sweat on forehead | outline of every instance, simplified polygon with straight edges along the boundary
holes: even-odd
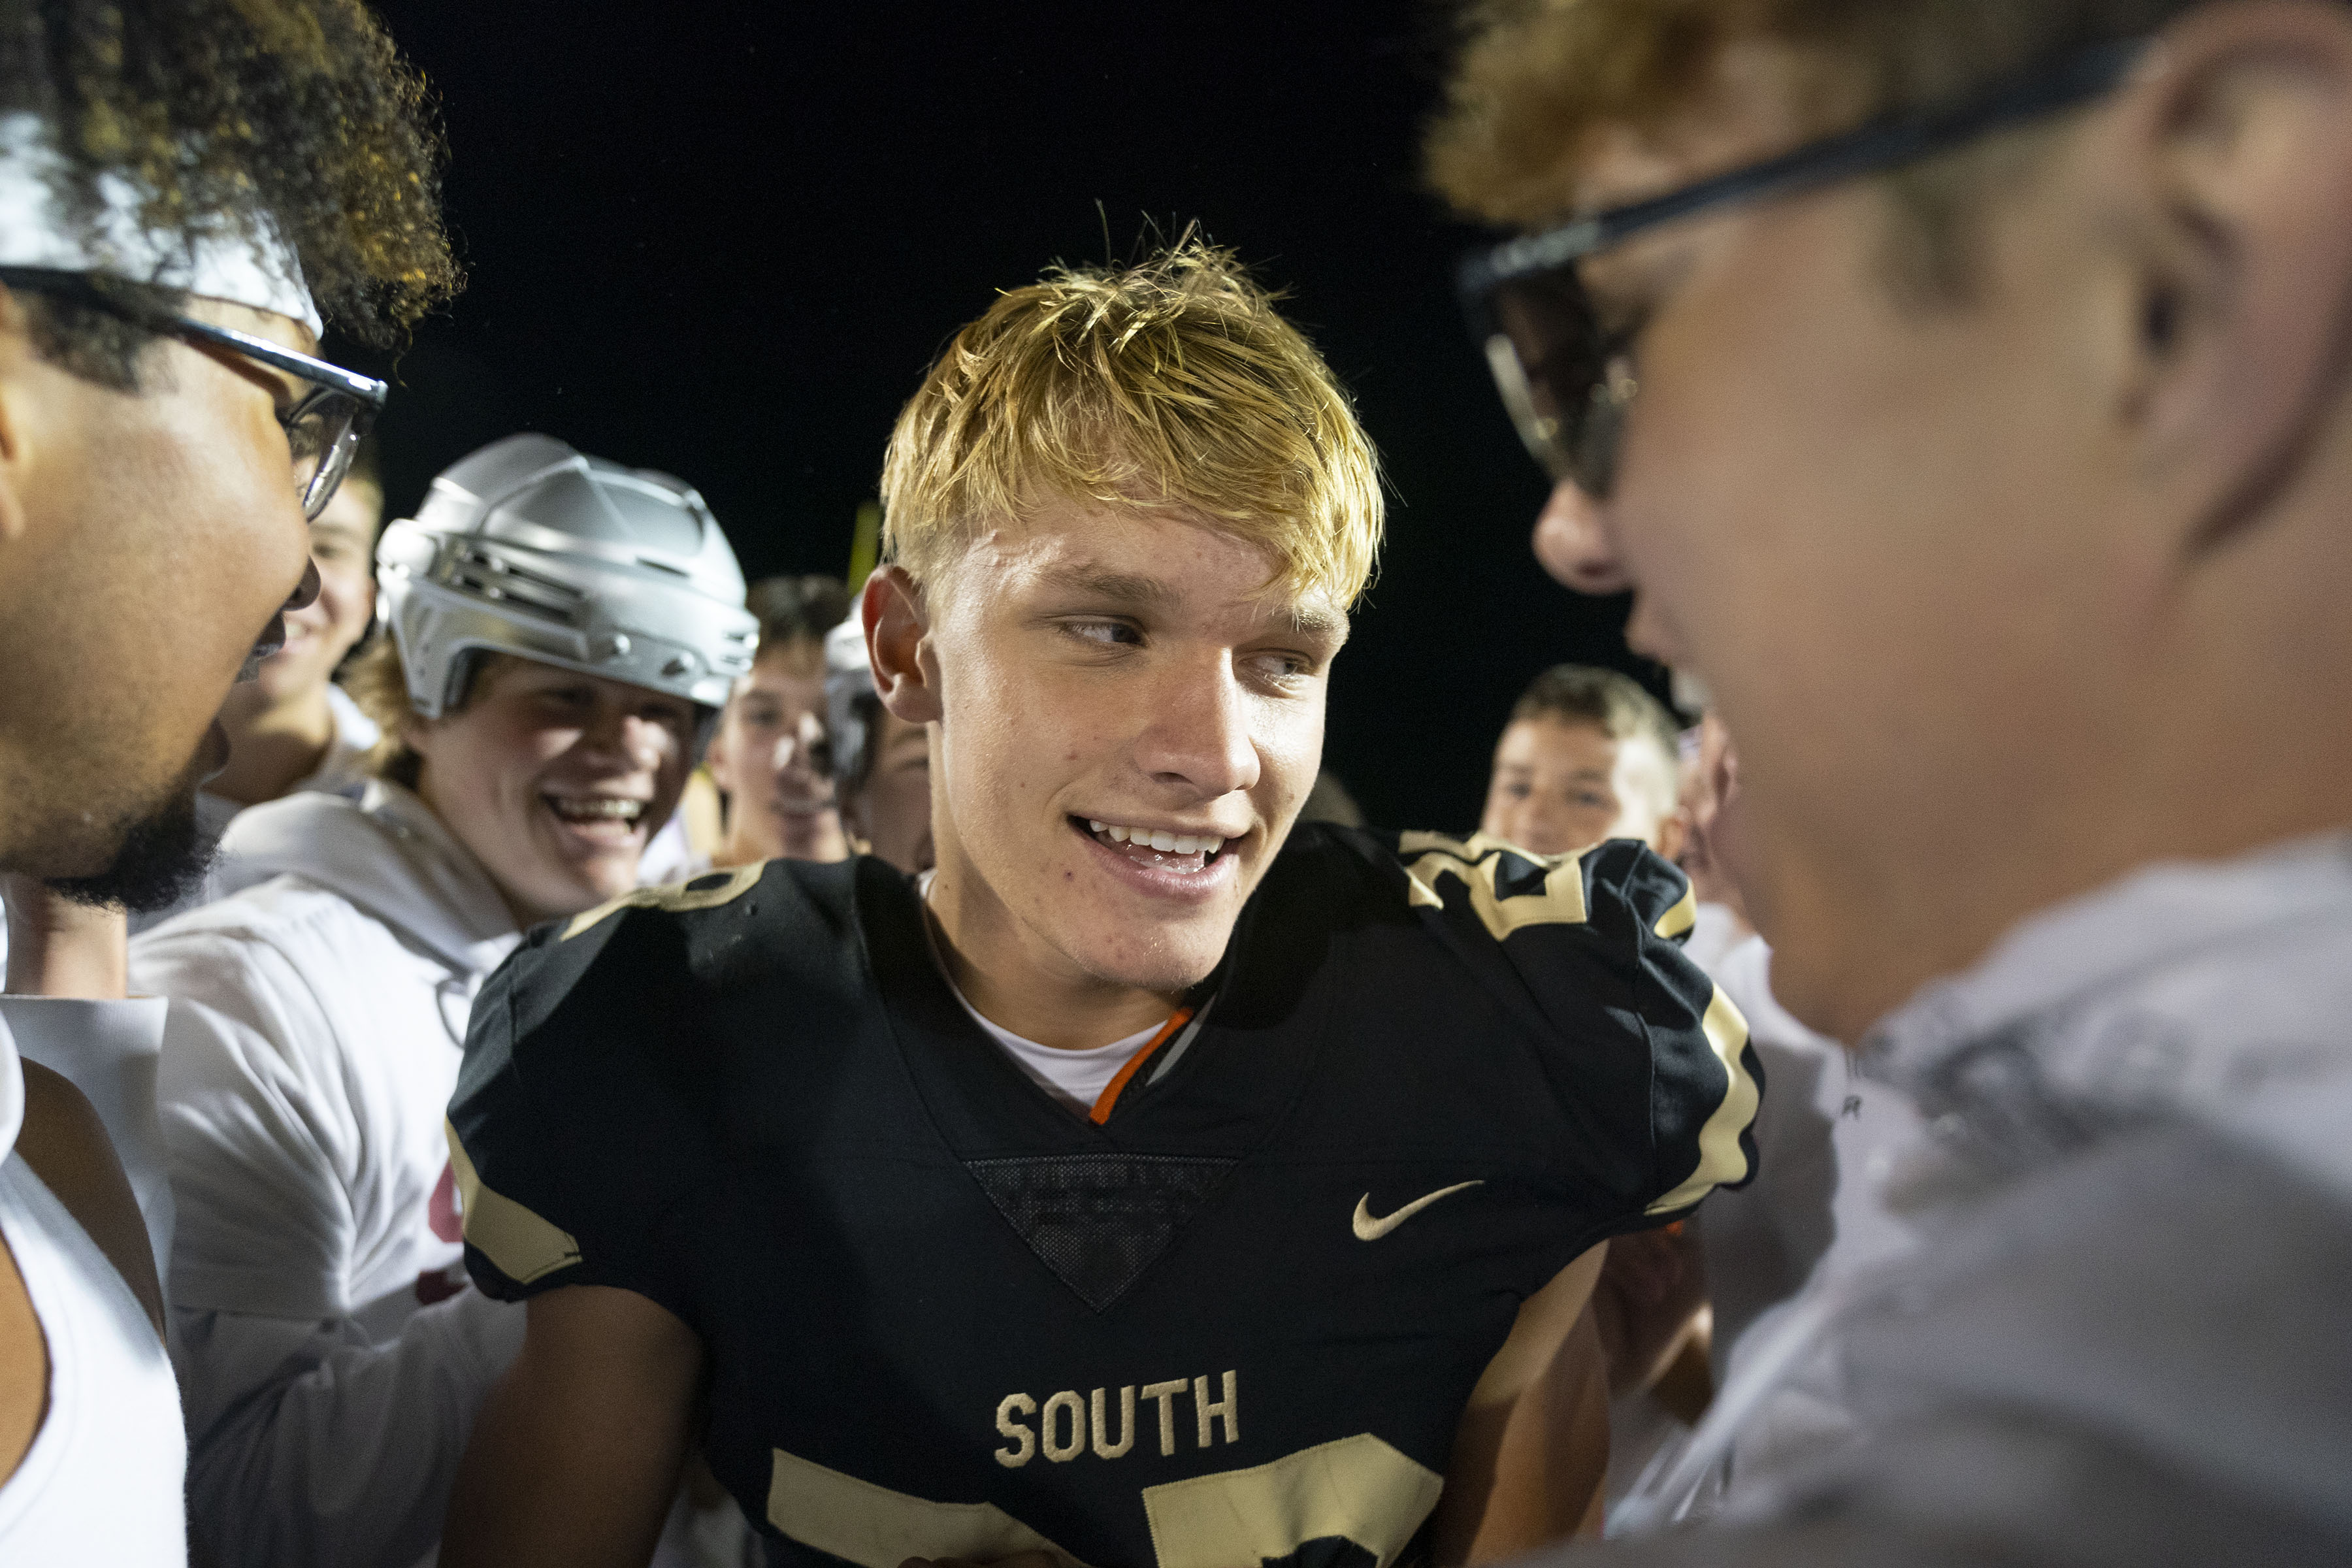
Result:
[[[1377,459],[1345,394],[1312,346],[1274,310],[1274,300],[1228,254],[1189,238],[1142,263],[1116,269],[1055,269],[1037,284],[1009,291],[955,337],[899,416],[881,473],[885,553],[921,583],[940,576],[975,542],[1061,500],[1136,515],[1180,511],[1207,529],[1264,550],[1272,578],[1297,595],[1351,603],[1370,575],[1384,521]]]

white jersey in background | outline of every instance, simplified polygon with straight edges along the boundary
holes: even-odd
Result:
[[[0,1563],[11,1568],[184,1568],[188,1559],[182,1490],[185,1447],[171,1363],[142,1306],[103,1254],[15,1150],[25,1104],[22,1070],[7,1020],[0,1016],[0,1228],[41,1328],[50,1368],[40,1424],[22,1460],[0,1485]]]
[[[1683,1461],[1620,1522],[1643,1531],[1675,1510],[1791,1385],[1835,1386],[1857,1436],[1806,1469],[1733,1479],[1717,1522],[1743,1529],[1659,1533],[1628,1556],[1643,1563],[2060,1561],[2084,1568],[2137,1568],[2150,1562],[2342,1565],[2352,1558],[2352,839],[2333,836],[2221,864],[2158,867],[2023,923],[1969,973],[1927,986],[1864,1042],[1864,1069],[1909,1093],[1927,1121],[1883,1184],[1883,1201],[1918,1234],[1916,1245],[1881,1263],[1816,1278],[1779,1322],[1756,1327]]]
[[[241,813],[228,833],[225,867],[247,887],[133,941],[132,984],[170,1000],[159,1083],[160,1118],[179,1213],[171,1292],[188,1413],[191,1514],[204,1552],[222,1564],[411,1565],[431,1552],[478,1401],[520,1345],[521,1315],[467,1288],[444,1125],[474,992],[519,936],[489,878],[417,797],[378,782],[359,800],[304,793]]]

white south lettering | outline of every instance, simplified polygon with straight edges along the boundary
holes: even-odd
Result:
[[[1108,1443],[1108,1424],[1106,1408],[1106,1389],[1097,1387],[1091,1392],[1090,1404],[1093,1453],[1099,1458],[1108,1459],[1123,1457],[1132,1447],[1135,1433],[1137,1390],[1134,1385],[1125,1385],[1119,1391],[1120,1402],[1119,1437],[1116,1444]]]
[[[1001,1400],[996,1415],[996,1429],[1003,1436],[1013,1440],[1013,1445],[996,1449],[993,1458],[1005,1468],[1019,1468],[1030,1462],[1036,1451],[1036,1439],[1032,1430],[1015,1418],[1033,1415],[1037,1408],[1034,1400],[1025,1394],[1013,1394]]]
[[[1189,1385],[1185,1380],[1179,1379],[1147,1384],[1140,1390],[1143,1397],[1156,1401],[1159,1406],[1158,1418],[1161,1457],[1172,1457],[1175,1452],[1175,1430],[1172,1411],[1172,1399],[1185,1392]]]
[[[1212,1403],[1209,1398],[1209,1379],[1204,1376],[1194,1379],[1194,1386],[1199,1447],[1204,1449],[1212,1446],[1213,1423],[1223,1421],[1224,1427],[1224,1442],[1229,1445],[1238,1441],[1237,1372],[1230,1369],[1223,1373],[1222,1401]]]
[[[1044,1456],[1051,1462],[1066,1462],[1085,1452],[1087,1443],[1086,1405],[1075,1391],[1062,1391],[1052,1394],[1045,1403],[1040,1426]],[[1056,1436],[1056,1415],[1066,1410],[1069,1416],[1071,1434],[1066,1443],[1058,1441]]]
[[[1023,1392],[1006,1395],[996,1406],[995,1431],[1009,1441],[993,1450],[995,1461],[1008,1468],[1020,1468],[1040,1455],[1052,1464],[1066,1463],[1090,1452],[1097,1458],[1114,1461],[1136,1451],[1139,1434],[1151,1430],[1151,1416],[1139,1417],[1139,1400],[1154,1404],[1160,1456],[1172,1458],[1178,1450],[1177,1401],[1189,1393],[1194,1404],[1193,1429],[1199,1449],[1230,1446],[1241,1441],[1237,1369],[1218,1373],[1137,1384],[1097,1386],[1087,1392],[1065,1390],[1039,1398]]]

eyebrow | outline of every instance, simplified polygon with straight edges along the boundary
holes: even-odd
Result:
[[[1168,609],[1179,604],[1183,596],[1167,582],[1142,574],[1121,573],[1087,565],[1048,567],[1040,575],[1050,587],[1139,609]],[[1349,626],[1347,616],[1318,606],[1293,604],[1271,616],[1285,628],[1301,636],[1345,637]]]
[[[1160,608],[1174,604],[1180,597],[1176,590],[1162,581],[1139,574],[1119,573],[1087,565],[1048,567],[1041,575],[1049,586],[1133,606]]]

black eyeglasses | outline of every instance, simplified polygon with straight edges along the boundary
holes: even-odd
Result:
[[[108,289],[96,274],[0,266],[0,285],[48,294],[192,344],[226,349],[310,384],[312,389],[277,416],[287,436],[296,489],[307,520],[314,520],[323,511],[348,471],[358,447],[387,399],[388,384],[253,335],[151,307]]]
[[[1641,231],[1708,209],[1801,190],[1902,165],[1985,134],[2099,97],[2117,85],[2149,45],[2143,37],[2107,42],[2071,55],[1969,101],[1939,110],[1893,115],[1656,197],[1593,214],[1556,228],[1482,249],[1464,259],[1457,279],[1473,335],[1485,355],[1504,403],[1528,450],[1554,480],[1572,482],[1595,500],[1607,495],[1614,476],[1619,439],[1636,390],[1628,337],[1603,329],[1579,275],[1580,263]]]

